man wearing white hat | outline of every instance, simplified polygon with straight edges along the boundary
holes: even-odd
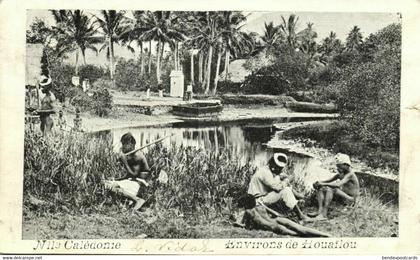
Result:
[[[358,179],[354,172],[351,169],[351,164],[350,157],[345,154],[340,153],[335,156],[337,169],[338,173],[331,178],[322,182],[315,182],[313,186],[318,190],[317,195],[318,207],[318,211],[309,215],[316,217],[315,220],[322,220],[327,219],[327,214],[329,206],[331,202],[334,197],[339,199],[345,203],[354,203],[359,194],[359,190],[360,188]]]
[[[299,218],[306,221],[310,218],[303,214],[298,205],[298,199],[302,199],[302,196],[289,186],[289,181],[286,175],[282,173],[283,169],[287,164],[287,156],[282,153],[275,153],[268,163],[268,168],[261,168],[252,176],[248,190],[248,194],[253,195],[257,202],[270,207],[275,206],[279,206],[282,208],[286,207],[287,209],[295,211]]]
[[[53,120],[50,116],[50,115],[55,113],[53,104],[55,100],[55,99],[50,91],[51,83],[51,77],[41,76],[40,81],[39,83],[42,88],[42,92],[44,95],[41,100],[41,106],[39,110],[36,112],[39,114],[41,123],[40,126],[42,133],[45,135],[50,132],[53,126]]]

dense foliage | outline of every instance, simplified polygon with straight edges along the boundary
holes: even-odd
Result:
[[[113,198],[104,189],[103,180],[121,176],[125,173],[118,161],[111,142],[108,138],[100,136],[96,137],[79,133],[56,133],[47,140],[32,131],[26,131],[25,136],[24,191],[26,200],[31,195],[37,198],[54,204],[53,210],[64,206],[73,211],[92,211]],[[242,166],[236,154],[227,149],[211,152],[188,147],[172,147],[168,149],[160,146],[155,146],[146,155],[148,161],[152,168],[152,185],[148,189],[146,194],[152,203],[151,207],[163,213],[191,215],[190,221],[210,221],[221,214],[228,214],[232,211],[237,198],[246,191],[250,176],[254,172],[254,168],[247,164]],[[169,178],[168,184],[159,183],[157,179],[161,171],[166,171]],[[111,203],[119,203],[114,199]]]

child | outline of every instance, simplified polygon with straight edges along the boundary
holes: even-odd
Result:
[[[327,219],[327,214],[329,206],[334,196],[340,199],[345,203],[354,203],[359,194],[359,182],[357,177],[351,169],[351,163],[349,155],[338,153],[335,158],[338,174],[329,179],[322,182],[315,182],[313,186],[318,190],[317,195],[318,207],[318,211],[309,215],[316,217],[315,220],[323,220]]]
[[[239,200],[239,206],[245,208],[245,212],[243,218],[243,222],[246,228],[251,229],[261,229],[271,231],[277,234],[286,235],[296,236],[315,237],[330,237],[330,235],[326,233],[310,228],[301,225],[282,216],[278,213],[264,205],[263,203],[259,202],[257,203],[253,195],[248,194]],[[274,214],[274,217],[270,216]]]
[[[128,132],[121,137],[121,141],[122,145],[120,158],[127,172],[125,176],[114,181],[106,181],[106,186],[112,190],[118,192],[127,197],[135,202],[134,210],[137,210],[141,208],[145,202],[145,200],[139,197],[138,194],[142,185],[148,186],[147,180],[149,176],[149,172],[150,170],[146,159],[144,155],[140,150],[134,152],[136,143],[136,141],[132,134]]]
[[[63,111],[61,110],[59,110],[59,116],[57,121],[57,125],[59,129],[63,130],[64,129],[65,131],[66,127],[66,120],[63,115]]]

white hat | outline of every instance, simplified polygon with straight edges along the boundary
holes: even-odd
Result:
[[[348,155],[341,153],[339,153],[335,156],[336,164],[346,164],[350,166],[351,166],[351,164],[350,157]]]
[[[275,162],[277,166],[281,167],[285,167],[287,164],[288,159],[286,155],[282,153],[276,153],[273,155],[274,161]]]
[[[45,86],[50,84],[52,81],[50,77],[47,77],[43,75],[40,77],[40,83],[38,83],[42,86]]]

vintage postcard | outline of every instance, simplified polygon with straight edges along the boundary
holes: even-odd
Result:
[[[341,1],[318,1],[304,4],[261,1],[252,3],[228,2],[158,1],[152,2],[50,1],[16,2],[2,0],[0,4],[1,17],[0,36],[1,51],[0,178],[0,253],[5,254],[302,254],[340,255],[372,254],[390,257],[403,255],[413,257],[420,254],[419,162],[420,92],[415,78],[419,74],[418,31],[420,3],[412,0],[392,5],[383,1],[352,3]]]

